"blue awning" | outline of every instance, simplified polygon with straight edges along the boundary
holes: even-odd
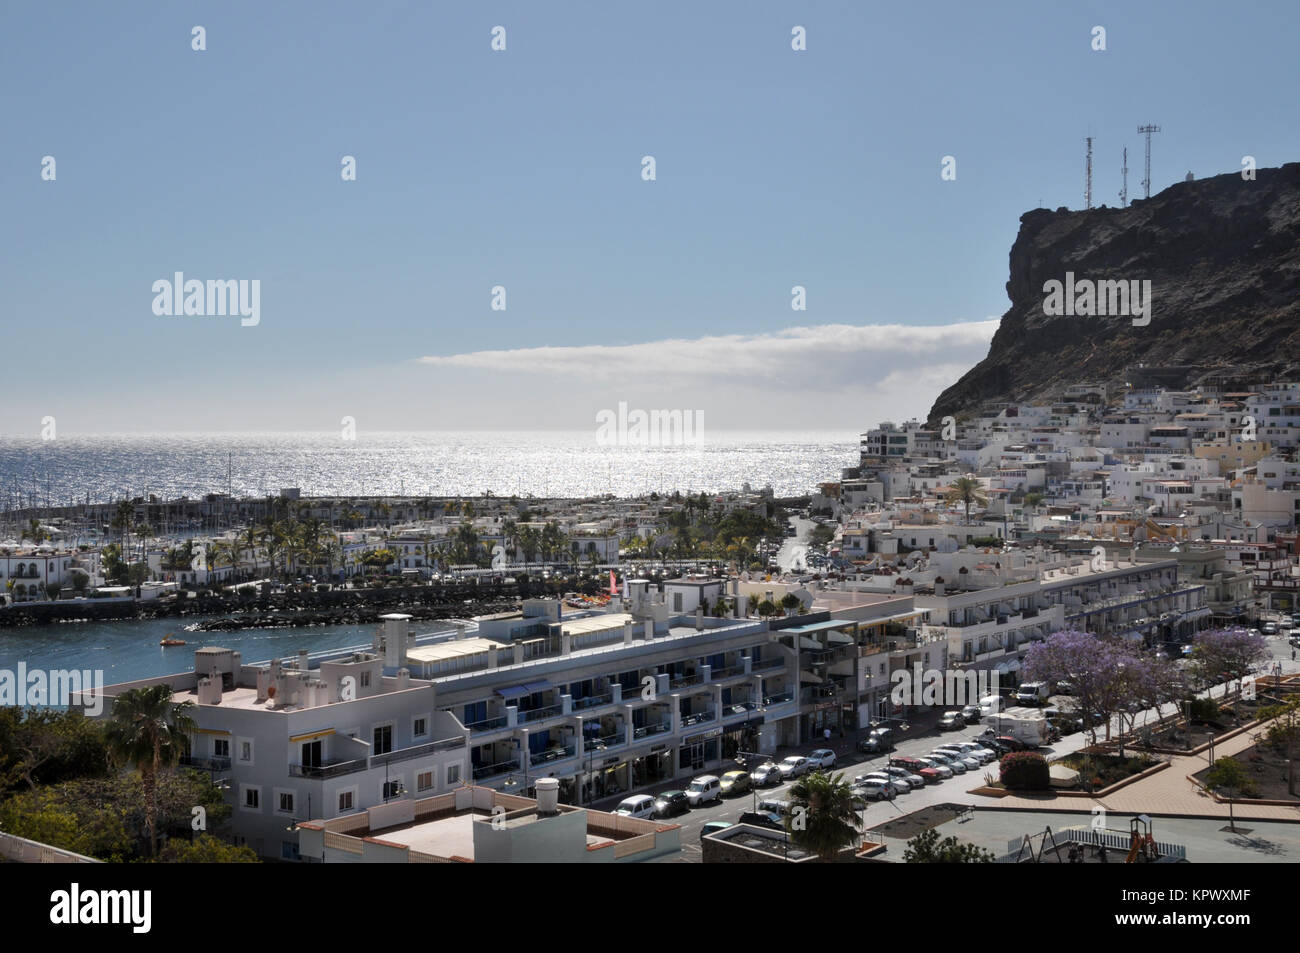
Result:
[[[552,688],[552,684],[547,680],[540,680],[533,682],[527,683],[521,687],[529,694],[543,691]]]
[[[527,687],[522,685],[518,685],[505,688],[496,689],[496,694],[506,699],[516,698],[530,693]]]

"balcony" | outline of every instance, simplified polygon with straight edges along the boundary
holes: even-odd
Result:
[[[572,745],[558,746],[531,754],[529,760],[531,765],[535,766],[565,759],[573,756],[576,752],[576,747]]]
[[[714,670],[711,673],[711,680],[718,681],[746,674],[744,663]]]
[[[613,693],[603,693],[597,695],[589,696],[579,699],[573,700],[573,711],[583,711],[592,708],[613,704]]]
[[[659,723],[643,726],[634,729],[634,738],[638,740],[659,734],[671,731],[672,727],[670,720]]]
[[[763,702],[764,706],[769,707],[794,700],[794,695],[792,691],[787,691],[769,696],[765,696]]]
[[[760,660],[755,660],[752,665],[752,672],[766,671],[771,669],[782,668],[785,666],[785,660],[779,656],[777,657]]]
[[[507,726],[507,716],[501,715],[495,717],[472,723],[465,726],[469,731],[478,733],[491,731],[500,729]]]
[[[600,751],[619,746],[625,742],[625,736],[623,732],[617,732],[606,736],[586,739],[584,743],[584,750],[587,752]]]
[[[508,760],[489,765],[481,765],[473,769],[472,774],[474,780],[482,780],[519,771],[520,767],[517,759]]]
[[[432,753],[464,747],[466,742],[464,737],[458,736],[396,750],[381,755],[371,756],[370,761],[371,768],[413,759]]]
[[[679,676],[674,678],[670,678],[669,684],[670,690],[673,690],[701,684],[704,682],[702,673],[698,673],[691,675]]]
[[[541,708],[525,711],[519,711],[517,718],[519,724],[541,721],[558,716],[562,714],[562,705],[552,705]]]
[[[369,766],[367,758],[342,761],[325,761],[318,765],[310,765],[293,764],[289,765],[289,772],[291,776],[313,779],[326,779],[366,770]]]
[[[683,715],[681,723],[683,728],[713,721],[716,717],[716,713],[713,710],[709,709],[700,712],[696,712],[688,715]]]

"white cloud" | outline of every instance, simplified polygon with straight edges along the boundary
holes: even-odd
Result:
[[[418,362],[437,367],[514,374],[528,373],[567,378],[607,381],[625,380],[631,370],[642,380],[653,376],[663,382],[682,380],[698,383],[725,378],[741,380],[814,384],[817,389],[892,385],[915,387],[920,373],[931,386],[944,374],[944,387],[983,357],[1000,321],[993,319],[936,326],[880,325],[830,325],[795,327],[768,333],[707,336],[693,339],[670,339],[626,345],[574,345],[479,351],[452,355],[419,357]]]

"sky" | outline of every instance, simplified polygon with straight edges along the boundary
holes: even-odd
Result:
[[[1117,206],[1122,148],[1129,148],[1129,195],[1141,196],[1143,123],[1159,123],[1152,154],[1153,192],[1184,178],[1240,171],[1243,154],[1267,168],[1300,158],[1295,51],[1300,8],[1292,2],[1060,3],[660,2],[62,3],[7,1],[0,8],[0,322],[6,434],[37,434],[48,414],[63,432],[333,430],[346,415],[368,430],[585,429],[611,407],[697,409],[714,429],[864,430],[882,420],[924,416],[935,396],[981,358],[1005,308],[1008,254],[1025,210],[1083,206],[1085,136],[1094,136],[1094,202]],[[154,282],[184,278],[258,281],[257,324],[229,315],[156,315]],[[803,26],[807,49],[792,50],[793,28]],[[943,157],[955,158],[956,178],[941,178]],[[344,156],[355,157],[355,180],[342,177]],[[1094,50],[1094,26],[1105,27],[1105,50]],[[492,49],[495,26],[504,27],[505,50]]]

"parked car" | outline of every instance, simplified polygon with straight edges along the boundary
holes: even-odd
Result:
[[[969,770],[973,770],[981,766],[983,763],[980,759],[960,748],[948,746],[941,746],[935,749],[938,754],[948,756],[964,765]]]
[[[728,771],[721,776],[721,792],[723,796],[737,795],[749,791],[751,786],[750,774],[743,771]]]
[[[871,731],[868,737],[859,742],[858,749],[865,753],[880,753],[893,750],[895,742],[893,729],[887,728],[879,728]]]
[[[919,758],[908,756],[892,758],[889,763],[889,767],[897,767],[923,778],[927,784],[937,783],[944,778],[943,773],[936,767]]]
[[[732,822],[720,821],[711,821],[704,824],[701,830],[700,837],[701,841],[706,837],[712,834],[734,826]]]
[[[966,763],[965,758],[960,758],[950,752],[932,751],[926,757],[938,761],[942,764],[946,764],[952,769],[955,774],[964,774],[972,767]]]
[[[964,728],[967,723],[965,718],[960,711],[947,711],[941,717],[938,722],[937,727],[939,731],[945,731],[960,730]]]
[[[937,772],[940,778],[945,780],[953,777],[956,772],[953,767],[937,759],[926,757],[921,757],[916,759],[927,769]]]
[[[694,779],[688,786],[686,793],[691,807],[696,807],[708,802],[720,800],[721,796],[721,781],[717,776],[705,775]]]
[[[855,778],[853,784],[858,785],[873,781],[881,781],[888,782],[892,785],[895,794],[902,794],[910,792],[914,787],[904,779],[893,776],[884,772],[871,772]]]
[[[992,752],[970,742],[954,742],[938,746],[938,751],[952,751],[964,757],[972,758],[981,765],[993,760]]]
[[[1264,625],[1262,630],[1264,635],[1276,635],[1278,632],[1278,625],[1273,622],[1266,622]]]
[[[661,793],[655,797],[655,816],[662,818],[675,816],[689,811],[691,805],[687,793],[680,790],[674,790]]]
[[[783,818],[791,812],[791,802],[786,800],[778,799],[765,799],[758,802],[758,810],[765,811],[776,814]]]
[[[655,810],[655,798],[648,795],[635,795],[622,800],[613,813],[618,815],[644,819],[649,819],[653,817]]]
[[[808,773],[812,770],[812,765],[807,758],[802,756],[793,755],[787,757],[777,765],[783,779],[793,779]]]
[[[760,810],[744,812],[740,815],[739,824],[749,824],[781,831],[785,831],[784,820],[781,815],[767,811]]]
[[[807,757],[812,766],[811,770],[824,769],[830,769],[835,767],[837,760],[836,754],[833,750],[824,748],[815,750]]]
[[[1012,736],[1001,735],[993,739],[1005,748],[1010,752],[1029,750],[1031,747],[1019,739]]]
[[[854,794],[866,800],[891,800],[900,792],[893,782],[883,778],[878,777],[874,778],[866,778],[852,786],[850,790]]]
[[[921,775],[909,771],[904,768],[890,765],[880,769],[881,773],[886,774],[895,779],[906,782],[911,789],[917,789],[923,787],[927,780]]]
[[[750,774],[751,781],[755,787],[763,787],[779,785],[783,782],[784,777],[776,764],[772,762],[766,762],[753,770]]]
[[[967,724],[976,724],[980,722],[982,715],[979,705],[968,705],[963,708],[961,713]]]

